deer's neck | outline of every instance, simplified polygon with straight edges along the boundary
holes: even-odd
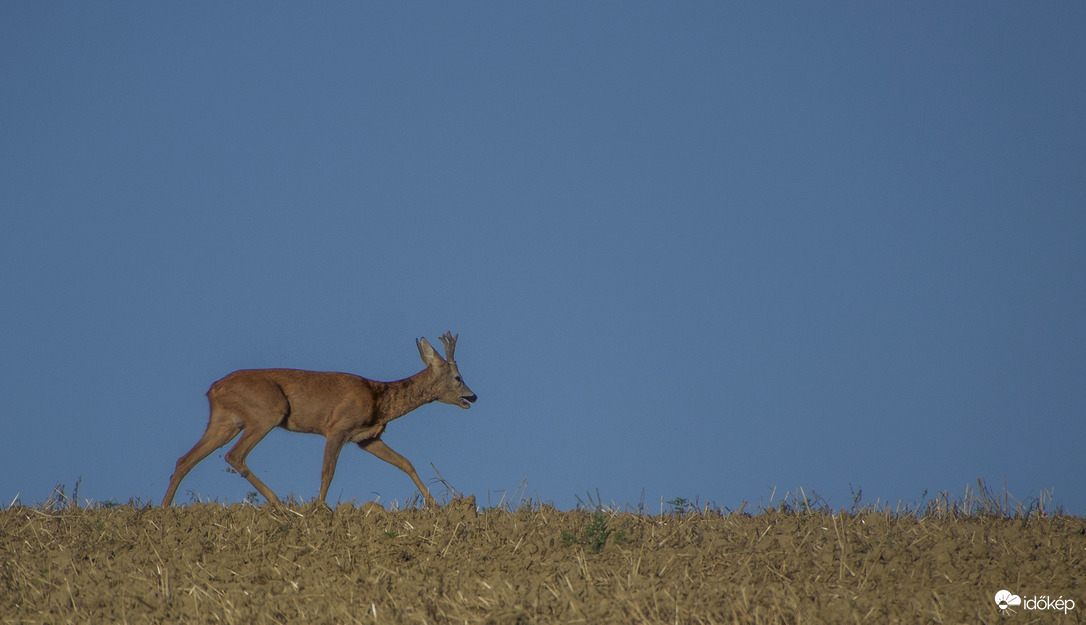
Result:
[[[382,383],[383,388],[378,401],[378,409],[381,421],[385,423],[398,418],[425,404],[435,401],[437,396],[432,389],[432,373],[428,368],[410,377],[399,381]]]

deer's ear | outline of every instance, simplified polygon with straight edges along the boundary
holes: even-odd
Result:
[[[436,366],[443,363],[444,361],[434,350],[424,337],[416,340],[420,355],[424,363],[428,366]]]

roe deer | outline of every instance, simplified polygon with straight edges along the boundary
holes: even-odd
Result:
[[[409,474],[429,506],[436,504],[409,461],[388,447],[380,438],[388,423],[427,403],[438,401],[467,409],[478,398],[463,382],[453,356],[457,338],[448,332],[440,337],[447,357],[443,360],[424,338],[415,340],[426,369],[408,378],[393,382],[380,382],[345,373],[317,372],[287,369],[241,370],[230,374],[213,384],[207,394],[211,406],[207,430],[193,448],[178,460],[161,506],[170,506],[181,481],[195,465],[243,431],[237,443],[225,456],[226,461],[271,503],[279,505],[277,496],[247,468],[245,460],[250,451],[276,426],[290,431],[320,434],[327,439],[323,459],[319,500],[325,501],[341,449],[349,441]]]

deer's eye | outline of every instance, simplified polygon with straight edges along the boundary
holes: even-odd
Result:
[[[462,380],[460,376],[455,376],[455,381],[459,382],[463,381]]]

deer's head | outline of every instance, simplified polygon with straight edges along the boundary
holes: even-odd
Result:
[[[463,381],[454,358],[455,347],[458,335],[454,336],[447,332],[439,338],[444,345],[446,357],[442,359],[424,338],[416,340],[422,360],[435,375],[437,401],[460,406],[467,410],[478,398]]]

